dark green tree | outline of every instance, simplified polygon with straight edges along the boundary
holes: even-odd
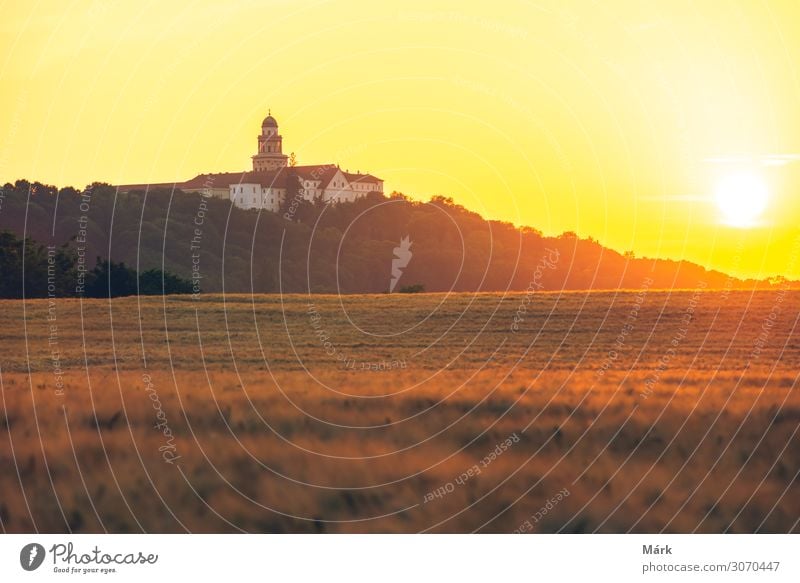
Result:
[[[46,247],[29,238],[21,239],[12,233],[5,231],[0,233],[0,298],[22,298],[61,297],[73,295],[76,281],[76,275],[74,252],[68,244]]]
[[[96,266],[91,272],[86,285],[86,296],[95,298],[128,296],[137,294],[137,280],[136,271],[127,267],[123,262],[118,263],[98,257]]]

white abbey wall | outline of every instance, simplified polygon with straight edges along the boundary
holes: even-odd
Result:
[[[245,210],[254,209],[266,210],[272,212],[278,212],[283,201],[286,195],[286,188],[280,188],[265,187],[259,184],[243,184],[230,184],[230,199],[234,205]]]

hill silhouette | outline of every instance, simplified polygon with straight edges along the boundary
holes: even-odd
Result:
[[[407,237],[410,245],[397,281],[398,289],[411,286],[429,292],[454,291],[595,290],[653,288],[711,288],[748,289],[773,287],[781,282],[736,279],[689,262],[635,257],[603,247],[599,242],[567,233],[551,238],[534,229],[486,219],[441,196],[426,202],[415,202],[396,192],[388,197],[374,193],[352,203],[333,205],[306,203],[285,208],[281,213],[238,210],[229,201],[164,189],[118,193],[112,185],[95,183],[81,190],[20,181],[5,185],[0,200],[0,228],[45,245],[68,245],[65,252],[93,259],[97,257],[125,264],[139,271],[161,270],[195,282],[203,292],[255,293],[284,292],[345,293],[382,293],[388,291],[394,272],[395,249]]]

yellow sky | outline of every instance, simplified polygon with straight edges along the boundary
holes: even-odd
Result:
[[[116,183],[183,180],[202,172],[248,170],[261,120],[269,106],[279,122],[286,152],[295,152],[300,163],[338,162],[345,168],[371,172],[385,179],[387,187],[423,199],[442,193],[486,216],[534,226],[551,235],[574,230],[621,251],[631,249],[638,255],[687,259],[745,276],[782,274],[800,278],[800,261],[792,260],[800,223],[800,74],[800,7],[795,1],[743,0],[610,1],[450,2],[302,2],[53,1],[1,3],[0,38],[0,181],[22,178],[78,187],[96,179]],[[714,200],[714,186],[728,174],[748,169],[768,185],[767,209],[748,229],[724,224]]]

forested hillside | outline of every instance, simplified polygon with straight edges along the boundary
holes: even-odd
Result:
[[[639,258],[614,252],[589,239],[580,239],[569,233],[549,238],[532,228],[517,229],[511,224],[487,220],[439,196],[426,203],[413,202],[398,194],[387,197],[374,194],[353,203],[329,206],[306,203],[277,213],[238,210],[228,201],[168,190],[118,194],[113,186],[96,183],[81,191],[21,181],[4,186],[0,203],[0,228],[43,245],[69,245],[64,252],[83,256],[91,270],[97,257],[123,263],[139,271],[163,270],[199,284],[203,292],[307,292],[378,293],[389,291],[395,252],[404,237],[409,239],[405,261],[396,264],[399,286],[423,286],[426,291],[471,291],[651,288],[740,288],[769,287],[769,282],[739,281],[690,263]]]

